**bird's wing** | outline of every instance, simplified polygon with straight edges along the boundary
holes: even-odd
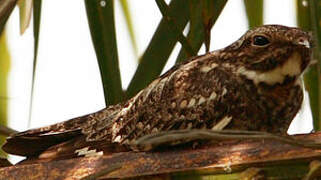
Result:
[[[74,155],[79,149],[83,148],[90,147],[90,150],[95,149],[96,145],[102,144],[107,147],[112,146],[112,133],[111,129],[114,123],[114,120],[119,116],[119,112],[125,113],[129,106],[127,106],[125,101],[124,104],[120,104],[113,106],[109,106],[108,108],[98,112],[84,116],[46,127],[30,130],[20,133],[18,133],[8,138],[6,144],[2,147],[4,151],[13,154],[31,157],[51,157],[56,158],[60,156]],[[211,54],[192,58],[191,59],[173,67],[166,73],[152,83],[130,100],[126,102],[134,105],[135,100],[148,98],[155,90],[157,94],[162,92],[156,89],[163,87],[171,77],[179,76],[179,72],[183,72],[186,70],[182,66],[186,65],[197,58],[204,59],[208,58]],[[183,70],[178,71],[179,69]]]
[[[113,143],[109,141],[104,140],[98,141],[87,141],[85,135],[81,134],[75,137],[68,140],[52,145],[48,148],[34,156],[28,156],[27,159],[19,163],[31,163],[48,161],[57,160],[67,159],[79,157],[87,157],[99,155],[105,155],[110,154],[115,152],[119,152],[128,151],[128,148],[119,144]]]

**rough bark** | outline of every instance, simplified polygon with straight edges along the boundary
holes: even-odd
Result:
[[[144,178],[152,176],[164,179],[193,179],[206,176],[217,177],[232,179],[245,179],[251,177],[267,179],[272,178],[278,179],[279,178],[295,179],[304,178],[308,179],[320,175],[320,162],[316,160],[321,159],[321,149],[311,149],[283,143],[278,141],[265,139],[257,140],[231,140],[218,143],[205,144],[201,145],[194,149],[187,146],[149,152],[127,152],[117,153],[107,156],[83,157],[74,159],[26,164],[5,167],[0,169],[0,179],[7,180],[20,179],[37,180],[46,179],[50,180],[63,179],[99,179],[122,178]],[[301,140],[312,141],[317,143],[321,143],[321,132],[311,134],[295,136]]]

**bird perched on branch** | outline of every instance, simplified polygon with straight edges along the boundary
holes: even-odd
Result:
[[[172,130],[189,129],[209,129],[218,130],[229,129],[262,131],[281,134],[286,134],[289,125],[299,110],[303,101],[302,74],[310,63],[311,55],[311,35],[299,29],[277,25],[265,25],[248,31],[238,40],[225,48],[208,53],[204,55],[195,57],[175,66],[152,82],[135,96],[127,101],[119,104],[113,105],[94,113],[56,124],[15,134],[8,138],[3,148],[7,153],[46,159],[57,159],[85,155],[106,153],[106,149],[111,152],[135,149],[132,145],[139,138],[149,134]]]

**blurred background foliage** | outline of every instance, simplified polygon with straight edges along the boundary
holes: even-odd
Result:
[[[182,45],[181,49],[176,59],[176,63],[181,62],[192,56],[197,55],[202,45],[204,44],[208,52],[211,39],[210,34],[212,28],[228,0],[170,0],[168,4],[163,0],[155,0],[155,4],[163,16],[144,53],[139,57],[137,50],[136,38],[134,32],[135,26],[132,22],[130,13],[135,13],[129,11],[127,0],[120,0],[122,9],[130,36],[133,49],[136,55],[139,64],[135,73],[127,89],[121,89],[121,78],[118,59],[118,48],[116,40],[116,36],[114,12],[114,0],[84,0],[92,40],[100,70],[104,92],[106,105],[114,104],[129,98],[146,86],[154,79],[160,75],[174,47],[177,42]],[[29,25],[33,13],[34,39],[34,47],[33,84],[36,74],[37,54],[39,35],[41,28],[40,24],[41,16],[41,0],[0,0],[0,31],[1,35],[0,44],[0,122],[3,127],[7,124],[7,104],[8,100],[7,91],[7,82],[10,65],[10,57],[6,43],[5,24],[14,7],[18,4],[20,11],[20,32],[23,33]],[[305,75],[305,84],[309,93],[313,116],[315,130],[320,130],[321,126],[321,114],[320,110],[321,104],[321,57],[320,53],[321,33],[321,0],[296,0],[297,4],[297,18],[298,26],[308,31],[312,32],[315,39],[315,51],[314,55],[315,63]],[[263,0],[244,0],[245,10],[247,14],[249,29],[263,24]],[[189,22],[188,34],[184,37],[183,30]],[[30,108],[32,108],[32,96]]]
[[[310,104],[313,116],[314,122],[313,120],[314,130],[319,131],[321,127],[321,51],[320,47],[321,43],[321,0],[312,0],[308,1],[304,0],[297,0],[297,18],[298,26],[305,30],[313,33],[314,41],[314,52],[313,57],[315,61],[315,64],[311,66],[309,70],[305,75],[304,79],[306,88],[308,90],[310,99]]]
[[[0,124],[4,126],[8,125],[7,124],[8,112],[8,85],[8,75],[10,68],[10,57],[7,45],[6,35],[5,31],[3,31],[0,37]],[[0,136],[0,143],[4,143],[5,138],[4,136]],[[0,149],[0,156],[4,156],[4,152]]]

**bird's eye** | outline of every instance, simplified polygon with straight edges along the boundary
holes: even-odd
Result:
[[[267,37],[260,35],[256,35],[258,36],[254,36],[253,40],[253,44],[257,46],[264,46],[270,43],[270,42]]]

